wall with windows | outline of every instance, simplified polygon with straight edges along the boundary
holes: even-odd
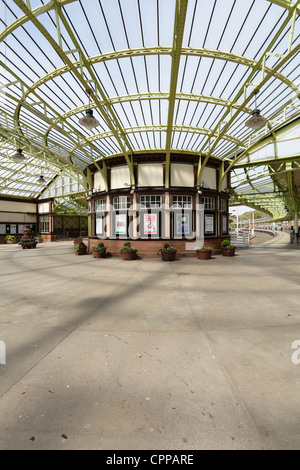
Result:
[[[26,225],[31,225],[34,231],[36,229],[37,217],[37,205],[35,202],[31,202],[18,200],[9,200],[4,198],[0,200],[0,242],[3,242],[7,234],[8,235],[14,235],[18,239],[20,239],[23,233],[24,227]]]
[[[192,239],[201,234],[197,232],[197,224],[202,226],[202,236],[220,236],[228,234],[228,218],[227,199],[216,196],[205,196],[196,200],[195,194],[191,195],[169,194],[167,199],[165,194],[135,194],[110,197],[106,195],[95,200],[91,210],[94,215],[94,226],[93,235],[102,238],[146,238],[150,239],[155,238],[187,238]]]
[[[61,239],[74,239],[80,237],[88,237],[88,220],[87,216],[82,215],[78,214],[71,215],[63,214],[56,214],[51,217],[53,222],[53,227],[52,231],[54,239],[58,240]]]
[[[134,240],[135,244],[141,244],[140,249],[148,251],[152,249],[152,253],[156,252],[156,245],[161,247],[162,241],[169,240],[173,243],[187,246],[185,251],[189,251],[188,247],[197,242],[220,249],[222,240],[228,236],[228,205],[227,178],[220,192],[216,191],[219,175],[217,166],[205,168],[202,175],[201,188],[197,185],[197,165],[192,162],[186,163],[177,161],[171,162],[169,175],[170,187],[164,188],[166,166],[162,155],[162,162],[152,161],[145,162],[145,156],[139,163],[138,158],[134,165],[135,182],[133,187],[130,177],[130,172],[127,165],[120,165],[120,160],[116,161],[115,167],[112,161],[107,171],[108,177],[107,183],[108,191],[98,191],[99,179],[100,172],[95,172],[93,193],[89,201],[89,210],[91,221],[90,247],[97,243],[97,239],[104,239],[112,251],[117,252],[126,239]]]
[[[45,241],[53,241],[59,238],[76,238],[80,236],[88,237],[87,214],[73,214],[75,215],[64,214],[57,216],[52,213],[52,200],[38,200],[34,202],[28,202],[28,200],[1,198],[0,201],[0,243],[4,243],[6,235],[14,235],[18,241],[22,237],[25,225],[30,225],[35,234],[40,233]]]

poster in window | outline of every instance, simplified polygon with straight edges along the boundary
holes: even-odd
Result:
[[[205,214],[205,234],[214,234],[214,215],[212,214]]]
[[[0,234],[6,234],[6,225],[4,224],[0,224]]]
[[[18,225],[18,234],[23,234],[24,230],[24,225],[20,225],[22,224]]]
[[[227,233],[227,215],[222,215],[222,233],[225,234]]]
[[[15,225],[10,225],[10,233],[12,234],[16,234],[17,232],[17,226]]]
[[[127,214],[116,214],[116,231],[116,235],[126,235],[127,233]]]
[[[145,234],[157,235],[158,233],[158,223],[157,214],[144,214],[144,234],[147,235]]]
[[[190,233],[190,214],[188,213],[176,213],[176,235],[186,235]]]
[[[96,217],[96,236],[103,236],[104,234],[104,221],[103,214],[97,214]]]

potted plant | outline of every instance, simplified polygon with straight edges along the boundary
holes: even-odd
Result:
[[[23,249],[27,249],[36,248],[37,242],[32,229],[32,226],[25,226],[24,230],[23,235],[19,243],[19,244],[22,248]]]
[[[222,255],[225,256],[234,256],[235,254],[235,252],[236,246],[230,244],[229,240],[225,240],[221,243],[222,251]]]
[[[169,244],[170,243],[165,243],[162,249],[161,247],[157,252],[158,255],[161,254],[161,259],[164,261],[175,261],[176,257],[177,249]]]
[[[87,251],[87,247],[84,242],[79,242],[79,244],[75,245],[74,250],[75,248],[75,255],[86,255]]]
[[[196,251],[197,255],[197,258],[203,260],[211,259],[213,249],[210,247],[204,247],[200,248],[197,248],[193,251]]]
[[[135,260],[137,257],[137,249],[136,249],[132,247],[130,242],[128,241],[126,242],[125,242],[123,246],[119,251],[120,255],[121,255],[123,260]]]
[[[42,236],[38,233],[37,232],[36,239],[37,243],[42,243],[43,241],[43,240]]]
[[[7,235],[5,238],[5,243],[10,244],[15,244],[16,242],[16,237],[13,235]]]
[[[91,251],[94,258],[101,258],[105,257],[106,253],[107,247],[105,247],[103,242],[99,242],[97,246],[92,247]]]

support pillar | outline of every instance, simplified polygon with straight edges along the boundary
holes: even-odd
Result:
[[[298,213],[296,210],[294,220],[294,244],[297,244],[298,238]]]

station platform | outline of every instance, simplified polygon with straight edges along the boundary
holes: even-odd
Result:
[[[164,263],[158,258],[123,262],[121,258],[95,259],[91,256],[74,256],[72,241],[39,244],[35,250],[23,250],[15,245],[0,245],[0,339],[5,345],[5,364],[0,364],[0,450],[7,450],[221,450],[297,450],[300,442],[300,367],[295,342],[300,339],[300,246],[289,245],[289,234],[280,231],[276,237],[246,249],[237,250],[235,258],[216,255],[210,260],[205,261],[190,257]]]

